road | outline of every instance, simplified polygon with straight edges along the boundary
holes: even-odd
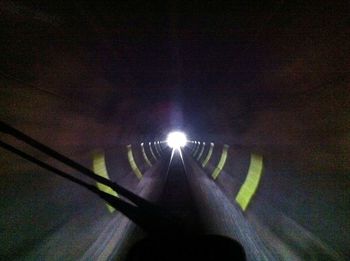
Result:
[[[164,150],[161,158],[149,170],[144,170],[142,179],[138,180],[132,172],[120,177],[118,182],[126,186],[135,193],[158,205],[167,211],[179,217],[187,232],[195,234],[208,234],[221,235],[238,241],[244,247],[248,260],[346,260],[343,256],[334,250],[316,235],[292,218],[269,203],[269,198],[260,193],[253,201],[252,206],[248,211],[243,211],[234,200],[238,185],[242,180],[231,173],[241,171],[239,166],[232,167],[222,170],[217,180],[212,180],[211,171],[216,167],[212,165],[204,170],[192,155],[190,150],[186,149],[181,153],[175,152],[172,157],[170,150]],[[35,260],[40,257],[52,260],[122,260],[134,243],[148,235],[120,212],[107,213],[103,201],[99,200],[94,201],[90,200],[83,207],[74,212],[54,230],[39,244],[24,256],[19,257],[18,260]],[[235,158],[246,165],[245,159],[237,154]],[[113,157],[107,157],[107,161],[113,161]],[[119,162],[119,166],[125,163]]]

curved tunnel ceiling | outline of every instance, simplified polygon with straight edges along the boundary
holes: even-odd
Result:
[[[94,2],[72,1],[33,1],[0,1],[0,26],[1,30],[0,53],[0,119],[25,132],[56,149],[90,166],[90,152],[97,149],[112,150],[116,147],[151,141],[164,140],[170,130],[179,129],[185,131],[191,140],[212,141],[255,151],[276,160],[281,167],[285,161],[292,164],[304,175],[312,177],[321,172],[331,180],[336,194],[348,183],[350,141],[349,137],[350,115],[349,60],[350,46],[348,18],[349,5],[344,1],[302,1],[298,3],[285,1],[265,1],[261,3],[250,3],[239,1],[226,6],[211,2],[183,5],[175,1],[159,4],[126,4],[115,1],[98,1]],[[11,165],[17,159],[6,154],[1,159],[3,181],[0,187],[8,194],[7,205],[11,204],[14,190],[11,176],[31,168],[25,164]],[[36,181],[36,186],[49,194],[50,188],[63,193],[59,188],[60,181],[43,178]],[[22,175],[17,181],[24,185],[31,179]],[[62,206],[71,207],[67,202],[58,202],[55,211]],[[305,177],[305,183],[325,185],[320,181],[310,181]],[[24,189],[26,195],[31,196],[32,191]],[[338,202],[343,207],[349,204]],[[23,206],[23,215],[28,214]],[[344,200],[350,197],[345,193]]]
[[[345,118],[349,115],[344,111],[346,83],[348,40],[344,34],[346,16],[341,4],[315,6],[311,4],[292,4],[277,1],[261,4],[248,4],[243,1],[231,6],[218,6],[213,3],[194,7],[195,12],[179,4],[139,6],[106,3],[74,4],[69,3],[33,5],[19,2],[3,1],[1,6],[3,35],[1,75],[4,88],[2,97],[3,117],[10,122],[15,122],[29,129],[39,125],[44,132],[53,127],[58,132],[74,121],[76,129],[58,136],[81,137],[82,129],[89,128],[101,133],[92,136],[101,139],[116,135],[131,139],[145,135],[165,135],[169,129],[179,126],[187,130],[194,137],[214,138],[245,144],[275,143],[300,146],[306,142],[316,147],[334,127],[340,135],[346,132]]]

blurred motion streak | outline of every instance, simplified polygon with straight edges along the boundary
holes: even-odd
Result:
[[[106,167],[105,159],[104,154],[102,151],[94,151],[93,154],[93,171],[98,175],[104,177],[104,178],[109,179],[108,173]],[[98,182],[97,181],[97,185],[98,189],[113,196],[119,197],[117,193],[110,187]],[[111,205],[107,204],[106,205],[110,213],[113,213],[115,210]]]
[[[153,157],[155,161],[157,161],[157,157],[155,155],[153,151],[151,142],[149,142],[149,145],[150,151],[152,155],[152,157]]]
[[[193,154],[193,157],[195,157],[197,153],[199,148],[200,148],[200,144],[202,143],[198,142],[195,150]]]
[[[154,143],[153,143],[157,153],[160,158],[161,154],[157,146],[157,144],[155,140]]]
[[[142,175],[143,176],[134,159],[132,151],[132,145],[130,144],[128,145],[127,146],[127,154],[129,163],[133,171],[138,179],[142,179]]]
[[[151,167],[152,167],[152,164],[148,158],[146,152],[145,153],[144,143],[141,143],[141,145],[142,153],[146,163]]]
[[[223,148],[221,156],[219,162],[217,166],[214,170],[212,174],[212,178],[215,180],[216,180],[224,167],[227,158],[227,154],[229,146],[226,143]]]
[[[197,158],[197,160],[201,160],[200,159],[204,151],[205,147],[205,142],[203,142],[201,150]]]
[[[255,154],[251,154],[251,157],[250,164],[247,176],[241,188],[240,189],[236,198],[236,202],[239,204],[243,211],[245,211],[251,199],[255,193],[259,184],[261,177],[263,169],[263,157],[260,155]]]
[[[205,159],[203,160],[202,165],[203,168],[206,167],[206,166],[208,163],[212,155],[213,150],[214,146],[214,144],[212,141],[210,144],[210,147],[207,155]]]

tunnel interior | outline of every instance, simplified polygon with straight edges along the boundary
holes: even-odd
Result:
[[[147,242],[159,243],[160,254],[179,249],[184,253],[219,259],[221,252],[230,255],[235,243],[243,247],[246,260],[349,260],[350,228],[350,177],[350,107],[349,64],[350,42],[348,16],[350,10],[348,1],[235,1],[228,3],[213,1],[165,1],[154,3],[107,1],[26,1],[0,0],[0,7],[0,233],[0,260],[106,260],[125,259],[135,246],[157,253]],[[187,138],[186,144],[173,149],[167,145],[167,135],[173,131],[183,131]],[[161,231],[163,241],[147,241],[152,231]],[[186,233],[185,241],[173,240]],[[167,258],[181,257],[169,254]]]

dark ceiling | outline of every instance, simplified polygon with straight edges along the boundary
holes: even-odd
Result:
[[[175,1],[154,3],[107,1],[5,1],[0,1],[0,25],[2,37],[0,43],[1,119],[58,148],[107,146],[163,136],[172,128],[182,128],[191,136],[250,146],[276,145],[313,146],[318,153],[325,148],[345,155],[349,150],[349,24],[349,6],[347,1],[233,1],[222,6],[215,1],[197,1],[185,4]]]

